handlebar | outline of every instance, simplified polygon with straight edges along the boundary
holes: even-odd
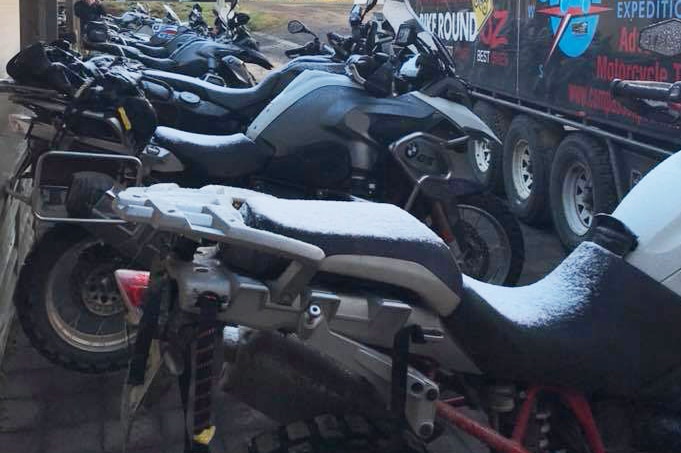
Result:
[[[316,39],[307,43],[303,46],[296,48],[287,50],[284,52],[286,56],[290,58],[294,58],[300,56],[320,55],[324,53],[324,50],[320,44],[319,39],[315,38]]]
[[[302,46],[300,47],[287,50],[284,52],[287,57],[292,57],[301,54],[305,51],[307,47],[306,46]]]
[[[681,102],[681,82],[669,83],[664,82],[642,81],[635,81],[614,79],[611,85],[610,89],[613,96],[627,98],[636,98],[656,101],[669,102]]]
[[[328,34],[327,32],[327,39],[330,41],[343,42],[346,38],[343,36],[337,33],[333,32],[329,32]]]

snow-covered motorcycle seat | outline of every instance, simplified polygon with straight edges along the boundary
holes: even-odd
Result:
[[[317,260],[319,274],[338,276],[348,279],[352,288],[359,290],[359,285],[369,281],[410,290],[399,295],[426,304],[442,316],[449,315],[459,302],[461,291],[461,274],[448,246],[430,229],[408,213],[393,205],[376,203],[305,200],[285,200],[249,190],[223,186],[207,186],[200,189],[181,188],[174,184],[159,184],[148,187],[129,188],[117,194],[112,207],[121,218],[131,222],[149,224],[160,230],[217,241],[221,261],[231,269],[262,280],[276,279],[289,264],[286,253],[278,254],[279,246],[292,247],[283,237],[278,244],[272,233],[295,241],[295,247],[305,249],[306,259]],[[229,240],[232,230],[251,239],[270,241],[267,247],[260,247],[255,243]],[[260,237],[254,230],[262,230]]]
[[[461,287],[461,274],[449,248],[431,229],[410,214],[394,205],[381,203],[306,200],[289,200],[261,197],[247,200],[239,210],[248,226],[286,236],[318,246],[328,257],[339,256],[376,257],[392,259],[404,264],[396,266],[395,272],[399,273],[409,267],[407,263],[414,263],[426,269],[449,288],[453,294],[448,301],[441,301],[453,307],[457,302]],[[358,266],[364,264],[360,260],[348,261]],[[412,288],[417,293],[428,288]]]
[[[681,331],[681,297],[628,263],[619,256],[592,242],[584,242],[553,271],[539,282],[524,287],[510,288],[491,285],[464,276],[463,298],[457,310],[445,320],[450,331],[484,373],[492,377],[536,384],[566,386],[591,391],[631,395],[644,390],[674,370],[681,376]]]
[[[208,177],[212,177],[219,180],[224,179],[236,178],[256,172],[263,168],[271,157],[272,151],[257,144],[241,133],[223,136],[196,134],[165,127],[158,127],[152,140],[154,144],[161,146],[169,150],[184,164]]]

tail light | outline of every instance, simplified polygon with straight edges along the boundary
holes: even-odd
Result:
[[[150,273],[145,271],[127,270],[123,269],[115,271],[115,279],[122,297],[126,310],[128,322],[133,325],[138,325],[142,316],[143,308],[143,300],[144,294],[149,285]]]

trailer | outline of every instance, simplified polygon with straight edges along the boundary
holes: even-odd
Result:
[[[468,153],[468,161],[475,177],[491,189],[505,194],[514,213],[527,224],[544,225],[550,222],[568,251],[591,236],[594,213],[612,211],[620,200],[652,167],[681,147],[681,122],[661,122],[651,117],[643,117],[623,106],[611,96],[609,86],[614,79],[674,82],[681,79],[681,46],[673,45],[663,54],[656,54],[642,49],[639,44],[641,30],[664,21],[668,23],[674,42],[681,42],[681,0],[413,0],[411,4],[425,26],[451,47],[458,73],[471,84],[475,112],[489,125],[503,142],[503,147],[486,142],[471,142]]]

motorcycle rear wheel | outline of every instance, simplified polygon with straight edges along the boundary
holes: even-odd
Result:
[[[44,356],[53,362],[68,369],[86,373],[102,373],[120,370],[127,365],[130,345],[134,337],[134,332],[129,332],[125,322],[125,313],[113,276],[113,270],[125,266],[129,261],[122,257],[111,247],[103,244],[84,230],[70,225],[59,225],[47,231],[35,245],[22,269],[15,297],[15,304],[21,326],[34,347]]]

